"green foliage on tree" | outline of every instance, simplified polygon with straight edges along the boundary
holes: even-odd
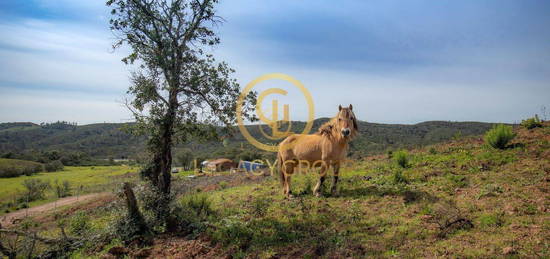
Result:
[[[54,185],[54,189],[57,197],[60,198],[66,197],[71,195],[71,193],[72,189],[69,181],[65,180],[62,182],[57,181],[59,180],[55,180]]]
[[[45,170],[48,172],[54,172],[63,170],[64,166],[62,162],[59,160],[55,160],[53,161],[48,163],[44,165]]]
[[[26,201],[32,201],[42,199],[44,198],[45,192],[50,186],[49,182],[44,181],[39,179],[35,179],[33,178],[31,179],[26,179],[23,183],[23,187],[25,188],[24,195],[22,198]]]
[[[512,130],[512,126],[507,126],[503,124],[500,124],[496,125],[490,130],[485,134],[484,138],[486,143],[490,145],[491,147],[499,149],[503,149],[507,147],[508,143],[515,137],[515,135]]]
[[[130,99],[125,102],[137,121],[134,133],[145,133],[149,135],[147,146],[151,157],[149,163],[142,169],[142,175],[151,185],[160,196],[156,212],[158,217],[164,217],[169,226],[169,203],[171,181],[172,149],[176,143],[187,141],[192,138],[209,139],[217,139],[221,133],[226,133],[227,127],[218,132],[216,126],[235,124],[236,118],[236,105],[240,92],[239,84],[231,77],[234,72],[225,62],[218,62],[206,50],[221,42],[212,28],[221,23],[221,18],[216,16],[214,6],[218,0],[110,0],[105,3],[111,8],[110,28],[117,37],[114,48],[125,45],[129,46],[132,53],[121,60],[127,64],[140,64],[131,75],[131,85],[128,91]],[[255,103],[255,93],[250,93],[245,99],[243,110],[244,116],[249,118]]]
[[[178,152],[177,151],[176,157],[178,164],[186,169],[186,170],[192,167],[193,163],[193,159],[195,158],[193,152],[189,149],[184,149]]]

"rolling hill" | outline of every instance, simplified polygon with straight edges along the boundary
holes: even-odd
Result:
[[[139,153],[143,152],[146,140],[145,136],[132,136],[122,129],[132,124],[128,123],[100,123],[79,126],[64,122],[48,124],[37,124],[26,122],[20,123],[0,123],[0,154],[15,153],[27,153],[56,150],[60,152],[80,152],[94,158],[135,158]],[[492,123],[469,122],[428,121],[412,125],[398,124],[384,124],[359,121],[360,135],[352,142],[350,152],[352,156],[359,157],[402,148],[413,148],[446,141],[458,136],[480,135],[492,126]],[[229,138],[225,145],[221,142],[200,142],[192,141],[178,146],[178,148],[188,148],[195,154],[202,157],[221,156],[232,156],[228,153],[233,153],[244,150],[259,152],[247,142],[237,129],[236,134]],[[258,126],[246,126],[252,136],[265,143],[270,143],[260,132]],[[300,132],[305,126],[305,122],[292,122],[294,132]],[[322,118],[314,121],[313,130],[317,128],[329,118]]]

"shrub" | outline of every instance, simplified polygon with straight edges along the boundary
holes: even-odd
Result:
[[[486,227],[498,227],[502,225],[503,223],[502,214],[497,214],[499,213],[495,214],[484,214],[479,217],[479,222],[481,226]]]
[[[406,150],[399,150],[393,154],[393,159],[397,164],[398,165],[403,168],[407,168],[410,166],[409,162],[409,158],[408,154]]]
[[[394,184],[407,183],[408,183],[408,179],[404,176],[401,170],[395,170],[392,176],[392,180]]]
[[[66,180],[65,180],[61,183],[60,183],[56,180],[54,184],[54,187],[56,194],[57,197],[60,198],[66,197],[71,195],[71,189],[70,182]]]
[[[46,171],[49,172],[54,172],[63,170],[64,166],[62,162],[59,160],[55,160],[53,161],[48,163],[44,166]]]
[[[177,229],[194,237],[207,229],[208,221],[215,216],[215,212],[212,206],[211,202],[206,194],[201,193],[199,194],[195,194],[185,195],[180,202],[173,205],[171,209],[171,213],[177,222]]]
[[[501,124],[495,126],[485,134],[485,142],[494,148],[502,149],[506,148],[508,143],[515,137],[515,135],[512,130],[512,127]]]
[[[44,181],[39,179],[28,179],[24,180],[23,185],[26,188],[23,199],[27,201],[32,201],[36,200],[43,199],[45,195],[45,192],[50,186],[49,182]]]
[[[195,194],[191,195],[187,195],[183,197],[181,203],[184,209],[186,209],[188,214],[192,215],[191,216],[200,220],[207,220],[209,216],[213,215],[214,213],[211,202],[206,194]]]
[[[80,236],[81,236],[89,232],[91,228],[90,222],[90,218],[82,211],[78,211],[76,215],[72,217],[69,223],[69,229],[70,233]]]
[[[535,115],[534,117],[526,119],[527,120],[522,120],[521,125],[527,129],[532,129],[538,127],[542,127],[542,124],[538,116],[539,115]]]
[[[23,175],[27,175],[28,176],[43,170],[43,165],[35,162],[15,159],[8,159],[0,158],[0,178],[15,177]]]

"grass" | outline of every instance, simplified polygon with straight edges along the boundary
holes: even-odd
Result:
[[[193,233],[199,237],[206,237],[210,247],[221,247],[220,253],[226,253],[235,257],[266,258],[274,257],[345,258],[400,258],[450,257],[455,258],[494,258],[510,256],[502,251],[514,251],[511,255],[520,258],[549,257],[550,227],[547,210],[549,203],[545,198],[550,190],[548,179],[550,154],[547,150],[550,133],[546,127],[528,130],[520,128],[514,141],[518,144],[502,150],[487,147],[481,138],[461,138],[449,143],[408,151],[406,167],[399,166],[392,158],[384,156],[371,157],[340,168],[339,195],[330,196],[331,177],[327,177],[323,191],[323,197],[315,197],[310,190],[318,180],[317,174],[297,174],[292,177],[292,190],[296,197],[288,200],[283,196],[278,178],[274,177],[260,183],[238,185],[222,184],[226,187],[179,198],[192,211],[203,212],[189,215],[208,221],[201,233]],[[94,212],[92,223],[98,229],[108,224],[113,212]],[[178,253],[181,244],[160,243],[155,245]],[[182,172],[174,175],[187,176],[190,172]],[[83,250],[77,254],[88,255]]]
[[[79,194],[105,191],[111,186],[126,179],[126,174],[131,173],[127,176],[133,178],[138,168],[126,166],[92,166],[90,167],[65,167],[64,171],[54,172],[43,172],[28,176],[22,176],[11,178],[0,178],[0,186],[2,186],[2,192],[0,192],[0,200],[3,203],[13,201],[24,188],[22,184],[26,179],[37,179],[49,181],[52,185],[56,179],[58,182],[69,181],[74,192],[79,192]],[[46,194],[46,199],[32,202],[28,204],[31,207],[56,200],[53,188],[49,189]],[[5,211],[0,211],[0,214],[5,213]]]
[[[325,184],[324,198],[314,197],[308,189],[317,182],[317,175],[293,175],[292,188],[297,197],[291,200],[283,199],[277,179],[260,184],[239,186],[219,190],[209,193],[214,209],[219,212],[219,219],[214,223],[217,227],[208,235],[235,253],[261,257],[268,251],[270,255],[286,256],[309,255],[316,257],[413,257],[500,257],[504,248],[513,247],[514,254],[520,257],[538,257],[550,256],[546,242],[549,238],[550,225],[540,209],[549,205],[543,198],[549,189],[546,179],[548,158],[539,158],[545,152],[535,152],[547,143],[524,134],[522,129],[518,142],[528,144],[501,150],[486,147],[479,139],[460,139],[452,143],[410,152],[407,156],[407,167],[401,166],[395,158],[379,157],[358,162],[343,169],[340,174],[340,196],[332,197],[326,191],[331,182]],[[525,239],[526,234],[532,238]]]

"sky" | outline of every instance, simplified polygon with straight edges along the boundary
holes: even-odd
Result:
[[[544,118],[542,107],[550,107],[550,1],[527,0],[397,1],[389,0],[355,1],[301,0],[221,0],[216,10],[226,21],[216,29],[222,41],[220,45],[208,49],[217,59],[225,61],[236,70],[234,76],[243,87],[259,76],[271,73],[284,73],[301,82],[309,91],[315,104],[314,117],[330,117],[336,114],[338,105],[352,104],[357,117],[361,120],[370,122],[411,124],[429,120],[507,122],[518,122],[537,113]],[[114,38],[108,27],[109,11],[102,0],[1,0],[0,8],[0,122],[29,121],[37,123],[62,120],[84,124],[103,122],[132,122],[132,116],[122,104],[129,84],[128,75],[136,68],[124,65],[120,60],[129,52],[128,48],[112,50]],[[260,91],[277,86],[289,92],[286,96],[271,95],[263,104],[265,114],[269,114],[272,100],[277,99],[279,104],[289,104],[291,120],[307,120],[308,112],[303,95],[290,83],[278,80],[261,82],[253,89]]]

